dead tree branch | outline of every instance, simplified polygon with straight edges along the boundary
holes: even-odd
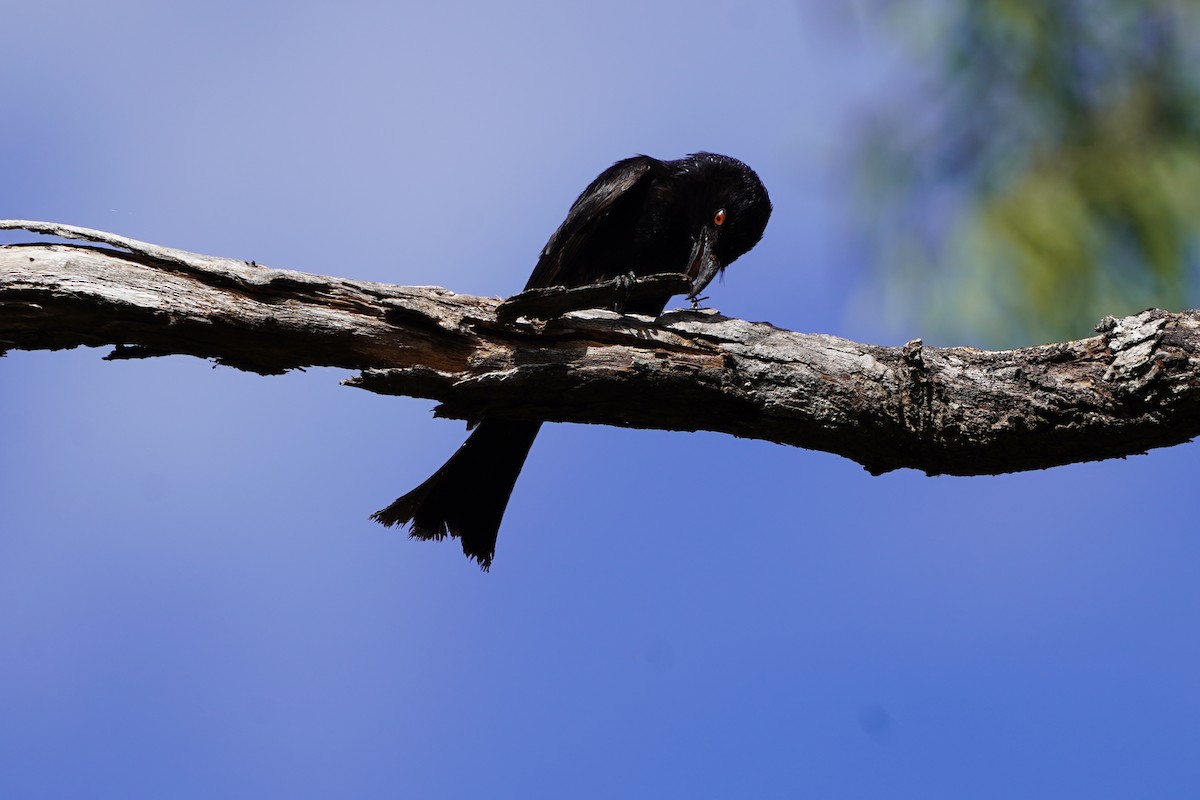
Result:
[[[902,467],[955,475],[994,474],[1128,455],[1185,441],[1200,433],[1200,312],[1147,311],[1121,320],[1105,319],[1090,339],[1000,352],[923,346],[919,339],[899,348],[860,344],[828,335],[796,333],[707,311],[671,311],[654,320],[599,310],[577,311],[550,319],[498,320],[499,300],[457,294],[437,287],[406,287],[321,276],[163,248],[96,231],[48,223],[0,220],[0,229],[23,229],[97,244],[19,244],[0,247],[0,351],[115,345],[108,359],[185,353],[268,375],[310,366],[335,366],[359,372],[344,383],[377,392],[434,398],[440,416],[468,419],[492,416],[679,430],[709,430],[841,454],[876,474]],[[627,285],[600,291],[610,301],[631,290]],[[574,305],[579,297],[531,300]]]

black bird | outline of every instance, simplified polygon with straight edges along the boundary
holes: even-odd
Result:
[[[678,160],[664,161],[641,155],[620,161],[600,174],[577,198],[560,227],[550,237],[525,288],[576,287],[628,275],[643,276],[671,272],[686,273],[692,281],[689,297],[694,299],[717,274],[759,242],[772,210],[768,195],[757,175],[744,163],[726,156],[700,152]],[[452,458],[422,484],[371,517],[386,525],[411,523],[410,535],[423,540],[459,536],[465,554],[488,570],[494,554],[498,531],[512,489],[542,422],[484,418]],[[623,311],[657,316],[664,308],[670,296],[630,303]]]

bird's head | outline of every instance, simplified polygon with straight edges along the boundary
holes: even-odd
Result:
[[[691,298],[696,297],[714,277],[730,264],[757,244],[763,234],[772,210],[766,189],[754,171],[741,161],[727,156],[701,152],[676,161],[676,179],[686,186],[692,230],[693,244],[686,271],[692,279]]]

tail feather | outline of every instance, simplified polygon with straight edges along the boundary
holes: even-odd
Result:
[[[532,444],[541,426],[540,422],[500,420],[484,420],[475,429],[455,454],[423,483],[385,508],[374,513],[371,518],[387,526],[410,524],[410,537],[439,540],[449,536],[458,537],[467,556],[475,559],[485,571],[489,569],[495,550],[498,532],[510,495]]]

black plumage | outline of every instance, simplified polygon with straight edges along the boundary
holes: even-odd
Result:
[[[757,175],[746,164],[727,156],[699,152],[675,161],[663,161],[642,155],[620,161],[600,174],[577,198],[564,221],[547,242],[525,288],[586,285],[630,274],[641,276],[670,272],[685,272],[693,282],[689,296],[695,298],[716,275],[759,241],[772,211],[768,195]],[[457,452],[425,482],[372,516],[384,525],[411,524],[411,536],[424,539],[459,536],[464,552],[487,570],[493,558],[498,531],[510,494],[542,422],[487,419],[481,421]],[[630,304],[623,311],[658,316],[670,298],[665,296]]]

